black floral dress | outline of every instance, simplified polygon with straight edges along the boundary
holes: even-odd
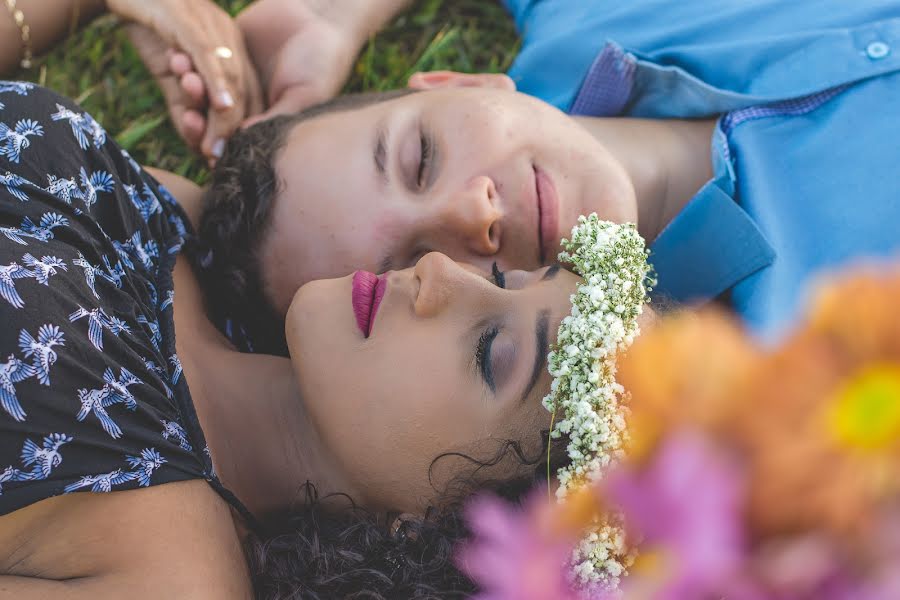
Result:
[[[189,233],[187,219],[175,199],[106,134],[97,122],[68,99],[28,83],[0,82],[0,516],[51,496],[80,492],[108,492],[203,477],[233,501],[217,480],[175,348],[172,272],[176,257]]]

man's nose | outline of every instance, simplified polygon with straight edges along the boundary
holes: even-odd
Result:
[[[491,256],[500,250],[502,212],[498,208],[498,194],[493,180],[486,176],[479,176],[472,179],[458,192],[449,196],[441,211],[439,227],[465,243],[467,249],[477,254]]]

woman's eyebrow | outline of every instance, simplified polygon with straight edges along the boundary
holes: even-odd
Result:
[[[521,402],[524,404],[535,386],[546,363],[546,358],[549,351],[548,338],[549,319],[550,311],[545,309],[539,312],[536,319],[535,328],[535,356],[532,373],[528,383],[523,392]]]

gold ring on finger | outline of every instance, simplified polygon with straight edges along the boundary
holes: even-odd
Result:
[[[219,46],[214,49],[214,54],[218,57],[224,59],[230,59],[233,55],[233,51],[229,47],[223,46]]]

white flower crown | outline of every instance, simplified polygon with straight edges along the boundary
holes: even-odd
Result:
[[[596,214],[581,217],[572,231],[571,240],[562,240],[564,251],[559,254],[559,260],[570,264],[583,279],[571,297],[572,311],[561,323],[556,344],[549,355],[549,372],[554,378],[543,404],[552,414],[551,438],[568,437],[567,453],[572,462],[558,470],[557,500],[562,501],[576,488],[599,479],[611,463],[622,455],[627,439],[623,387],[616,382],[616,354],[629,346],[640,332],[637,319],[641,315],[653,282],[646,247],[634,224],[617,224],[600,220]],[[572,556],[573,582],[582,587],[617,587],[631,560],[622,529],[614,515],[599,521],[575,549]]]

